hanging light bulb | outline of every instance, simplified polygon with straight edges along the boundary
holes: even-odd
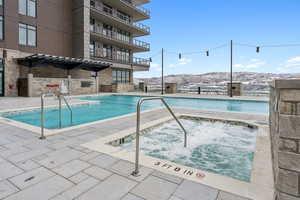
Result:
[[[260,51],[260,47],[258,45],[256,48],[256,52],[259,53]]]

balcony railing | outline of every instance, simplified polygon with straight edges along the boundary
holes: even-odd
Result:
[[[104,51],[96,51],[92,49],[92,51],[90,48],[90,55],[91,59],[99,60],[110,61],[108,62],[113,62],[130,65],[136,65],[141,66],[150,67],[150,61],[149,59],[139,58],[133,57],[131,62],[130,59],[131,58],[124,56],[126,57],[121,58],[116,56],[110,55],[105,54]]]
[[[133,64],[146,66],[150,66],[150,60],[149,59],[139,58],[133,57]]]
[[[139,41],[141,40],[134,39],[132,43],[133,43],[134,46],[141,47],[145,49],[150,50],[150,44],[143,41]]]
[[[97,35],[106,37],[106,38],[115,40],[126,44],[140,48],[142,48],[146,50],[150,50],[150,44],[143,41],[138,40],[136,39],[130,40],[130,38],[125,36],[123,38],[125,38],[126,39],[122,39],[122,36],[116,32],[104,29],[101,31],[97,31],[92,25],[91,31],[92,33]]]
[[[138,7],[133,4],[131,0],[119,0],[122,2],[134,8],[135,9],[136,9],[148,16],[150,16],[150,10],[147,9],[143,7],[139,6]]]
[[[98,7],[91,5],[91,8],[95,9],[97,11],[107,15],[114,18],[115,19],[123,23],[125,23],[135,28],[145,32],[150,33],[150,27],[147,26],[143,24],[139,23],[132,23],[129,17],[124,15],[123,14],[118,12],[115,15],[112,9],[106,6],[100,7]]]

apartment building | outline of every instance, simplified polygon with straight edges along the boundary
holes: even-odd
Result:
[[[141,52],[146,52],[150,50],[150,44],[137,38],[150,34],[150,28],[139,22],[150,18],[150,13],[142,5],[149,2],[149,0],[24,0],[0,0],[0,96],[37,96],[46,91],[51,87],[64,84],[68,87],[69,93],[74,95],[101,92],[125,92],[133,90],[133,71],[149,71],[150,63],[148,59],[138,58],[134,54]]]

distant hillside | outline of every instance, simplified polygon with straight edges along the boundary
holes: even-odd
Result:
[[[165,76],[165,82],[174,82],[178,83],[179,88],[195,88],[201,86],[224,86],[230,79],[230,73],[226,72],[213,72],[209,73],[194,75],[189,74],[175,75],[171,75]],[[266,88],[271,80],[278,79],[296,78],[300,78],[300,74],[277,74],[267,73],[245,72],[234,72],[233,75],[233,80],[241,82],[245,85],[246,89],[252,90]],[[157,86],[161,85],[161,77],[155,77],[151,78],[140,78],[134,80],[136,84],[139,82],[144,82],[150,85]]]

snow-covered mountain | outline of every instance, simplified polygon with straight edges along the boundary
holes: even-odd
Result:
[[[200,74],[194,75],[190,74],[174,75],[169,75],[164,77],[165,82],[176,82],[179,88],[196,88],[200,86],[223,86],[230,81],[230,73],[226,72],[214,72],[210,73]],[[267,73],[245,72],[234,72],[233,75],[233,81],[242,82],[246,90],[260,90],[268,88],[268,83],[272,80],[277,79],[300,78],[300,74],[279,74]],[[139,81],[140,82],[144,82],[152,86],[160,86],[161,82],[161,77],[155,77],[151,78],[139,78],[134,80],[137,85]]]

